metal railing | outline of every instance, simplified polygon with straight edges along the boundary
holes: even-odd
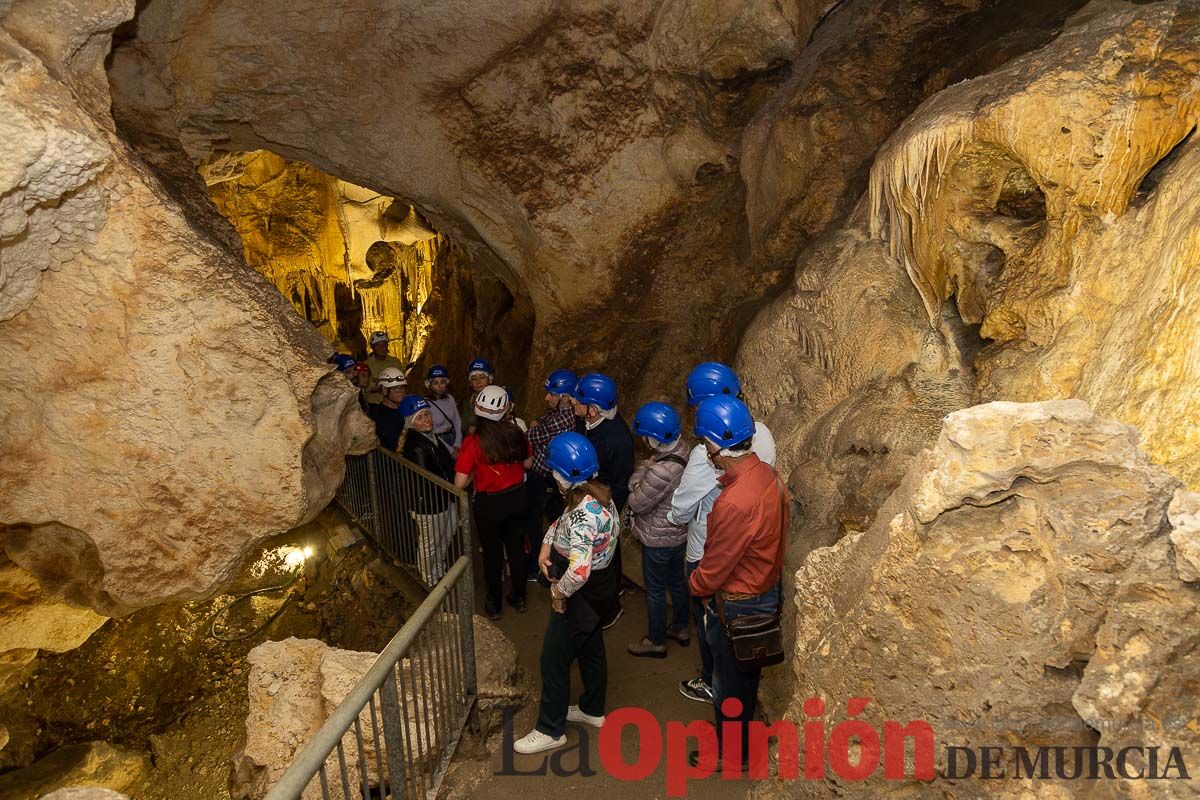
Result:
[[[473,623],[474,594],[471,562],[469,500],[465,492],[389,451],[378,449],[364,455],[347,457],[347,474],[334,499],[386,554],[431,588],[429,594],[267,794],[264,800],[371,800],[434,800],[464,728],[473,716],[477,693]]]
[[[346,476],[334,500],[367,533],[384,553],[412,574],[428,589],[434,586],[456,558],[470,552],[467,530],[469,523],[469,502],[466,492],[400,456],[383,449],[376,449],[366,454],[347,458]]]
[[[373,798],[433,800],[477,699],[472,620],[472,575],[470,558],[464,554],[453,565],[306,746],[267,794],[264,800],[369,800]]]

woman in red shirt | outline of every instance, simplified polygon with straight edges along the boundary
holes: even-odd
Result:
[[[527,527],[531,522],[528,494],[524,488],[525,470],[532,464],[532,452],[525,434],[514,424],[504,420],[510,404],[504,387],[488,386],[479,393],[474,402],[478,423],[474,431],[464,438],[456,463],[455,485],[463,489],[474,484],[473,515],[483,551],[483,562],[486,591],[485,610],[491,620],[500,618],[505,553],[509,564],[511,591],[506,600],[519,613],[526,612],[526,555],[524,547]]]

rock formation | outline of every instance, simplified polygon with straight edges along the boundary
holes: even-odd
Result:
[[[106,618],[89,609],[76,607],[48,598],[33,575],[0,556],[0,618],[5,621],[0,627],[0,694],[14,689],[25,677],[39,651],[64,652],[78,647],[105,622]],[[7,731],[3,738],[7,741]]]
[[[743,140],[768,156],[747,172],[747,208],[755,247],[768,251],[825,231],[799,255],[792,286],[759,313],[743,339],[737,362],[754,407],[767,415],[799,506],[789,564],[798,568],[805,553],[867,526],[918,450],[932,442],[944,413],[980,400],[1079,397],[1143,430],[1149,454],[1192,483],[1194,401],[1200,391],[1191,350],[1188,287],[1192,270],[1194,152],[1189,136],[1196,123],[1198,7],[1189,1],[1141,5],[1097,0],[1069,17],[1058,32],[1052,8],[1026,9],[1027,25],[1010,19],[1019,36],[994,42],[954,69],[984,73],[943,89],[958,73],[937,70],[925,101],[886,142],[873,161],[869,185],[852,181],[855,166],[838,171],[838,196],[799,191],[834,168],[812,152],[868,153],[878,140],[852,138],[841,98],[847,84],[829,78],[820,38],[805,52],[786,87],[763,108]],[[960,7],[938,30],[951,41],[968,41],[983,9]],[[874,24],[869,17],[841,16],[819,32],[828,36]],[[830,225],[854,188],[868,190],[838,228]],[[834,117],[828,126],[817,126],[792,105]],[[871,119],[893,109],[891,91],[880,98]],[[892,34],[923,40],[897,21]],[[918,31],[938,18],[910,17]],[[1041,45],[1026,55],[1015,55],[1031,42]]]
[[[808,4],[749,3],[738,7],[677,2],[559,4],[550,2],[470,3],[444,7],[422,3],[292,3],[285,13],[262,14],[258,3],[149,3],[139,12],[136,36],[117,50],[111,70],[121,122],[182,141],[197,159],[215,150],[269,148],[288,157],[303,158],[344,179],[414,202],[438,229],[465,248],[474,269],[499,276],[518,303],[531,302],[537,325],[530,375],[569,360],[581,368],[605,367],[619,374],[632,397],[640,384],[674,388],[677,362],[693,360],[695,349],[731,358],[739,322],[730,313],[760,296],[780,274],[747,275],[738,258],[740,190],[735,164],[738,127],[808,33],[817,11]],[[397,53],[384,78],[373,58],[312,59],[286,65],[275,61],[281,52],[326,52]],[[635,321],[647,335],[621,335]],[[243,55],[224,57],[232,45]]]
[[[140,788],[150,767],[147,754],[116,748],[102,741],[61,748],[27,768],[0,777],[0,796],[14,800],[38,800],[49,796],[97,800],[112,800],[111,795],[121,796],[114,791],[104,794],[87,795],[82,792],[102,792],[106,789],[130,792]],[[72,787],[92,787],[86,789]]]
[[[44,796],[41,800],[129,800],[126,795],[103,788],[89,787],[70,787],[61,789]]]
[[[246,742],[234,761],[231,794],[234,799],[261,798],[375,661],[378,654],[340,650],[316,640],[289,639],[261,644],[247,655],[251,666],[248,681],[250,708],[246,723]],[[480,709],[485,717],[492,718],[498,706],[520,698],[515,648],[495,626],[481,617],[474,616],[475,652]],[[424,683],[436,668],[416,657],[401,660],[398,675],[404,721],[402,736],[414,746],[406,750],[406,757],[432,751],[437,746],[440,727],[427,725],[413,689]],[[377,757],[387,768],[385,743],[376,737],[369,708],[359,715],[363,738],[362,754],[352,733],[343,738],[347,769],[356,787],[361,763],[371,786],[380,785]],[[337,755],[331,755],[326,767],[330,782],[331,797],[343,797]],[[436,680],[422,686],[421,697],[441,703]],[[302,796],[321,798],[321,788],[315,779]],[[377,716],[374,725],[383,725]]]
[[[49,597],[114,615],[166,599],[202,596],[219,586],[255,541],[309,519],[327,503],[342,477],[344,453],[373,440],[349,387],[323,363],[325,345],[267,283],[191,222],[113,130],[102,63],[111,29],[133,14],[133,3],[92,3],[88,12],[72,3],[16,2],[0,18],[0,52],[5,77],[0,87],[5,146],[0,181],[0,357],[7,366],[0,377],[0,453],[0,536],[9,560],[36,577]]]
[[[844,718],[849,697],[870,697],[871,705],[860,715],[879,731],[883,721],[927,720],[936,734],[939,775],[944,776],[946,745],[1104,746],[1179,746],[1190,759],[1200,758],[1200,734],[1194,728],[1194,681],[1200,667],[1200,641],[1188,621],[1200,611],[1200,593],[1176,574],[1168,508],[1179,481],[1148,460],[1132,427],[1097,416],[1080,400],[1023,404],[996,402],[949,414],[936,444],[917,458],[870,528],[812,553],[796,577],[797,635],[793,668],[797,688],[788,716],[797,721],[818,717],[829,726]],[[831,790],[850,797],[912,796],[912,782],[843,782],[830,773],[826,782],[800,781],[779,790],[782,796],[823,796]],[[954,782],[941,777],[931,790],[953,797],[1002,796],[1028,789],[1027,784]],[[805,712],[804,701],[815,696],[825,703],[825,713]],[[1151,796],[1173,796],[1180,784],[1172,782]]]

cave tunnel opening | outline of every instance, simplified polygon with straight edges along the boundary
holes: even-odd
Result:
[[[409,365],[418,361],[435,323],[425,309],[439,281],[444,280],[452,245],[412,205],[335,177],[307,163],[289,160],[265,150],[217,154],[199,167],[214,205],[239,234],[246,263],[269,280],[319,332],[333,350],[365,359],[371,332],[387,332],[393,354]]]

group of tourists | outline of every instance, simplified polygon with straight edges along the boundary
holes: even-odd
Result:
[[[736,620],[779,619],[782,564],[789,505],[786,489],[774,471],[775,443],[768,428],[754,418],[742,399],[740,380],[730,367],[713,361],[698,365],[686,376],[685,386],[696,443],[689,448],[679,413],[668,403],[650,402],[637,409],[630,426],[619,410],[617,384],[605,374],[555,370],[545,380],[545,412],[529,425],[515,416],[511,392],[495,383],[494,371],[487,359],[475,358],[466,369],[470,392],[460,410],[449,390],[450,376],[442,364],[427,370],[424,394],[408,394],[402,364],[389,354],[386,333],[373,333],[365,370],[356,362],[342,369],[359,388],[383,447],[398,451],[416,464],[472,493],[474,525],[482,552],[486,615],[498,620],[504,603],[518,613],[526,613],[526,584],[537,581],[549,587],[552,609],[541,651],[542,692],[536,728],[513,744],[518,753],[536,753],[565,746],[568,721],[601,727],[606,708],[607,664],[603,633],[622,615],[620,533],[626,529],[640,544],[649,625],[646,634],[626,648],[635,657],[666,658],[669,640],[684,646],[690,644],[690,622],[695,619],[700,655],[700,674],[679,684],[684,697],[714,705],[718,738],[728,730],[722,722],[742,723],[742,755],[748,754],[745,725],[755,714],[761,667],[736,652],[730,636],[741,636]],[[577,705],[570,704],[570,670],[577,660],[584,686]],[[727,697],[740,700],[740,713],[727,719],[721,706]],[[639,441],[646,458],[635,458]]]

